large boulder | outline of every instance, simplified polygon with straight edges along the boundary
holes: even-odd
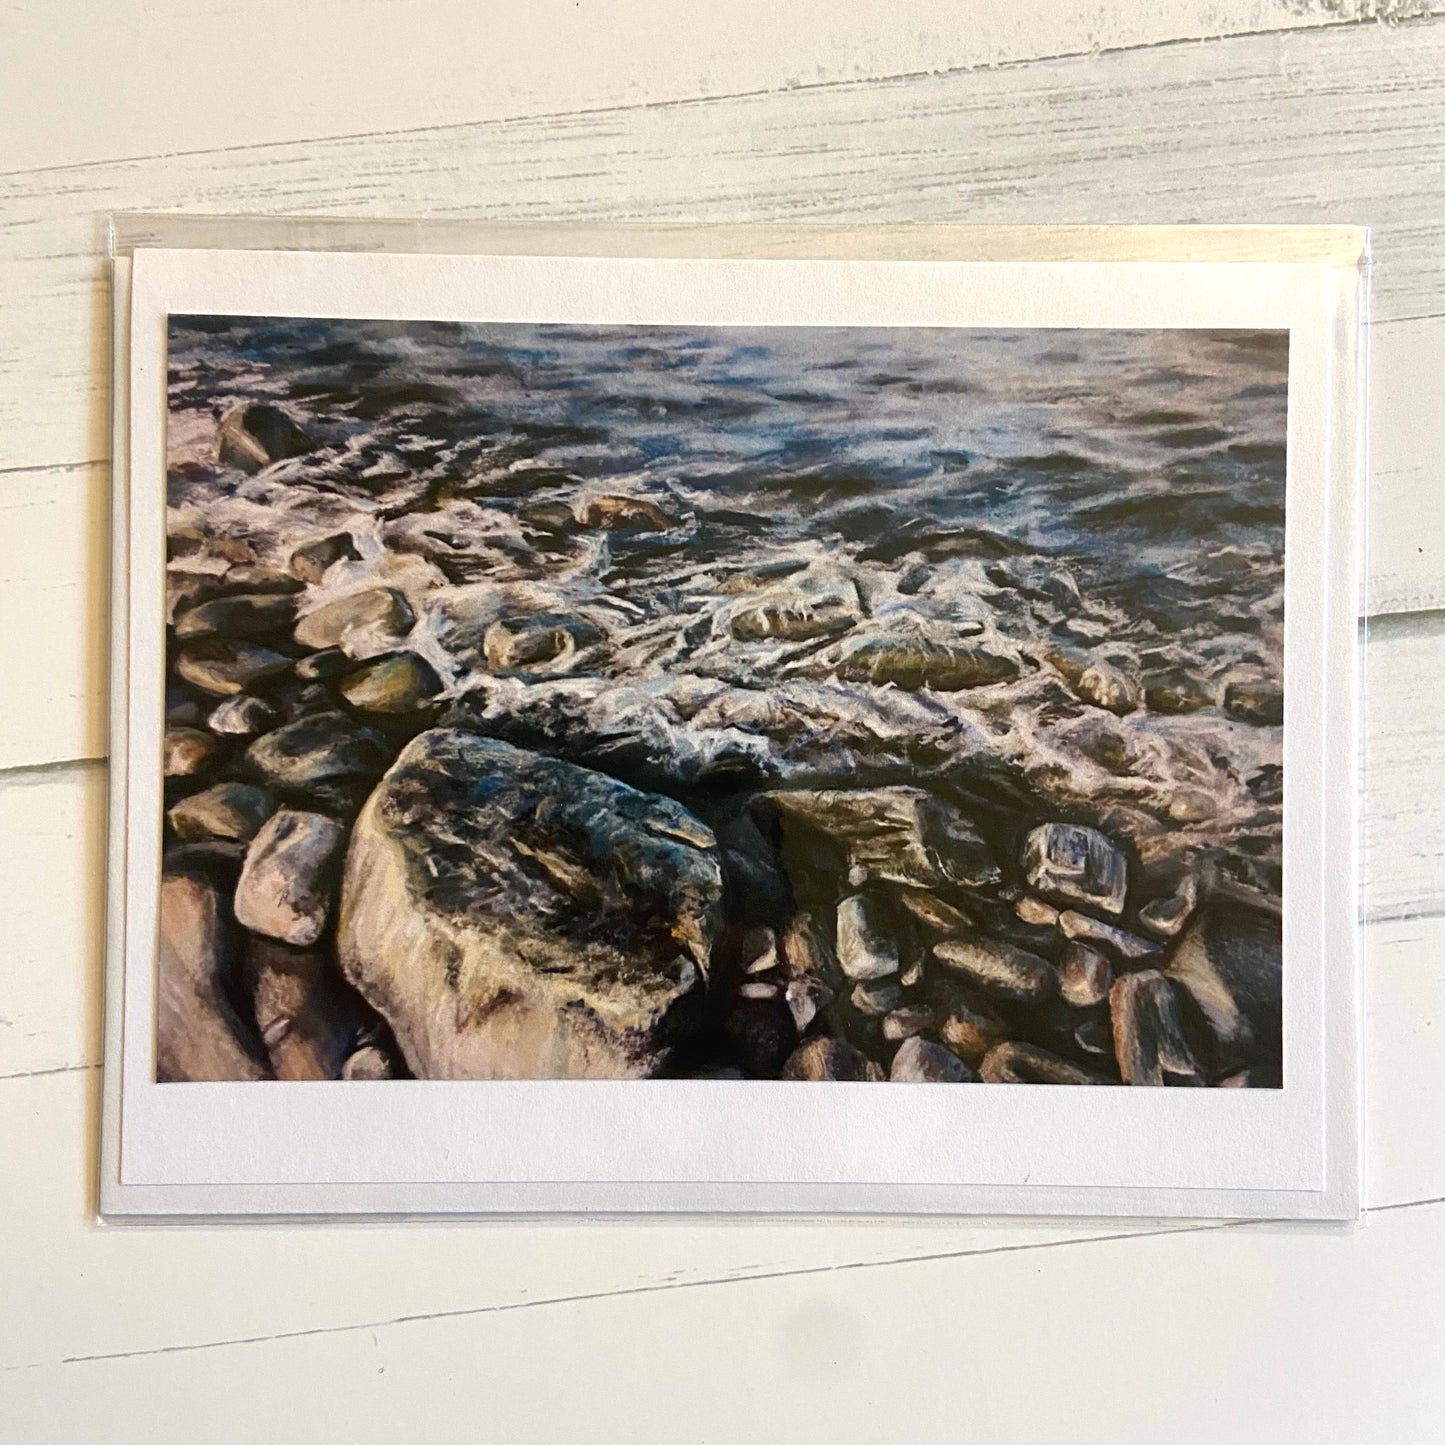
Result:
[[[676,1042],[701,1024],[704,977],[720,916],[722,877],[714,836],[682,806],[583,768],[459,730],[434,728],[413,740],[369,798],[356,823],[345,869],[338,932],[339,955],[347,977],[390,1023],[412,1072],[423,1078],[641,1077],[664,1070]]]

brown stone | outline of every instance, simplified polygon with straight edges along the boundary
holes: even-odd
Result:
[[[361,711],[395,715],[415,712],[434,699],[443,686],[429,663],[412,652],[399,652],[371,659],[349,674],[339,684],[339,690],[349,704]]]
[[[1202,1073],[1186,1039],[1176,985],[1156,970],[1146,970],[1121,976],[1110,991],[1110,1006],[1116,1059],[1124,1082],[1133,1085],[1160,1085],[1166,1083],[1202,1084]]]
[[[183,843],[212,838],[248,843],[276,807],[274,799],[263,789],[236,782],[224,782],[179,801],[169,810],[167,816],[176,835]]]
[[[915,1036],[906,1039],[895,1054],[890,1071],[890,1081],[898,1083],[960,1083],[976,1081],[977,1075],[959,1058],[941,1044]]]
[[[342,560],[358,560],[361,556],[350,533],[339,533],[317,539],[298,547],[290,556],[288,566],[293,576],[303,582],[313,584],[320,583],[331,566]]]
[[[1061,965],[1061,993],[1066,1002],[1076,1007],[1085,1008],[1099,1004],[1107,998],[1113,983],[1113,971],[1107,957],[1097,950],[1079,942],[1071,942],[1066,948]]]
[[[168,727],[165,732],[163,743],[163,772],[166,777],[192,777],[204,772],[221,751],[215,738],[198,729],[186,727]]]
[[[1100,1076],[1073,1064],[1044,1049],[1025,1043],[1011,1041],[1000,1044],[990,1051],[979,1066],[979,1076],[984,1083],[1071,1085],[1099,1085],[1109,1081]]]
[[[305,614],[295,627],[295,640],[303,646],[317,650],[339,646],[346,648],[360,636],[388,641],[401,639],[415,623],[415,615],[405,596],[394,588],[380,587],[345,596]]]
[[[252,991],[256,1020],[276,1078],[284,1080],[318,1080],[339,1078],[362,1030],[375,1022],[375,1015],[340,976],[332,959],[318,952],[292,948],[269,938],[253,937],[248,944],[247,969]]]
[[[992,999],[1017,1004],[1039,1004],[1057,995],[1059,982],[1057,971],[1051,963],[1035,954],[996,940],[976,937],[968,939],[946,940],[934,946],[934,958]]]
[[[227,986],[233,944],[227,933],[220,896],[214,883],[196,874],[165,875],[160,884],[156,1020],[156,1076],[158,1081],[244,1081],[266,1079],[272,1074],[259,1045],[229,1000]]]
[[[251,843],[234,899],[237,920],[253,931],[295,946],[308,947],[317,942],[329,921],[346,830],[332,818],[315,813],[283,808],[264,824]]]
[[[879,1082],[884,1078],[881,1068],[843,1040],[827,1037],[816,1037],[804,1041],[784,1063],[781,1074],[783,1080],[816,1082],[827,1081],[862,1082]]]

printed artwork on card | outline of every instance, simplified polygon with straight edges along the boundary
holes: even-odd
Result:
[[[597,325],[171,316],[167,352],[167,707],[156,1068],[160,1080],[666,1078],[1273,1087],[1281,1084],[1281,878],[1287,331]]]
[[[254,248],[173,244],[189,224],[146,219],[116,270],[117,398],[109,951],[101,1204],[108,1216],[436,1213],[969,1213],[1351,1218],[1360,1200],[1354,807],[1359,480],[1363,443],[1363,237],[1345,229],[557,233],[444,229],[433,252],[414,229],[256,223]]]

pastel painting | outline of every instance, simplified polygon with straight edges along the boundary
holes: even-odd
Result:
[[[157,1080],[674,1079],[1061,1085],[1281,1087],[1285,496],[1287,332],[520,325],[175,316],[169,321],[164,802],[155,1046]]]

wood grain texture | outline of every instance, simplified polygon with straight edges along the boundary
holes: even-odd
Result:
[[[691,8],[684,23],[670,23],[652,0],[614,0],[604,7],[560,0],[478,7],[465,0],[314,0],[300,7],[283,0],[252,0],[244,7],[190,0],[155,0],[144,7],[15,3],[6,9],[6,44],[0,51],[0,94],[8,96],[13,114],[3,170],[65,165],[101,159],[414,128],[807,87],[846,81],[989,66],[1177,41],[1386,18],[1397,21],[1440,9],[1439,0],[1177,0],[1149,7],[1116,0],[1033,0],[1028,6],[999,6],[991,0],[896,0],[886,8],[835,0],[735,0],[727,6]],[[196,105],[196,87],[244,75],[245,105]],[[52,83],[62,69],[70,84]]]

